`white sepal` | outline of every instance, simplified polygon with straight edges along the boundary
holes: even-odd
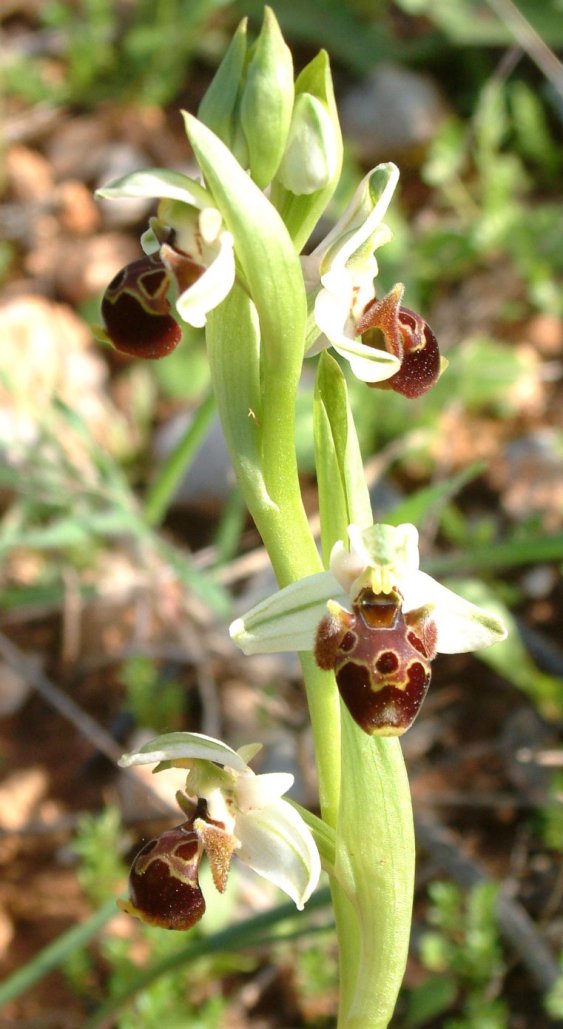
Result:
[[[103,198],[165,198],[182,202],[202,210],[206,207],[215,206],[210,196],[201,184],[177,171],[159,168],[151,168],[133,172],[115,180],[97,190],[96,195]]]
[[[299,814],[287,801],[278,800],[259,810],[247,814],[239,813],[236,822],[236,833],[241,845],[236,855],[256,872],[286,892],[300,911],[317,885],[321,869],[320,858],[311,832]]]
[[[418,571],[407,579],[402,588],[404,601],[402,609],[406,612],[422,607],[430,606],[437,631],[437,652],[450,654],[470,652],[491,646],[506,638],[506,630],[501,620],[495,615],[471,603],[438,582],[426,573]]]
[[[345,601],[347,596],[331,572],[321,572],[291,584],[259,603],[242,618],[236,619],[230,626],[230,636],[245,654],[270,653],[292,650],[312,650],[317,627],[324,613],[326,603],[330,598]]]
[[[214,739],[203,734],[183,732],[175,732],[156,737],[146,743],[136,751],[123,755],[119,762],[120,767],[129,767],[137,765],[200,759],[207,760],[238,771],[246,771],[247,764],[240,755],[221,741]]]

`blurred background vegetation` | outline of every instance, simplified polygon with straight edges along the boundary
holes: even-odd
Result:
[[[162,164],[194,172],[177,109],[196,110],[241,16],[258,31],[264,4],[223,0],[6,0],[0,13],[3,128],[0,132],[0,751],[0,949],[10,974],[0,994],[10,1024],[142,1027],[331,1026],[336,1005],[336,957],[325,895],[301,918],[235,874],[225,899],[208,892],[209,916],[189,938],[147,930],[115,917],[113,896],[123,891],[127,858],[164,816],[131,792],[109,763],[137,733],[183,728],[222,736],[235,746],[256,737],[297,776],[297,800],[315,804],[312,761],[298,673],[292,662],[242,661],[226,643],[225,625],[236,610],[269,588],[265,561],[232,482],[213,410],[203,339],[192,330],[172,357],[149,366],[124,359],[95,344],[90,330],[104,287],[123,264],[139,255],[138,236],[152,210],[143,203],[94,204],[94,188],[134,168]],[[394,522],[413,520],[421,530],[425,568],[474,600],[497,606],[513,630],[505,644],[482,656],[441,659],[425,710],[404,741],[420,823],[421,854],[412,952],[396,1027],[542,1029],[563,1017],[563,990],[557,968],[562,945],[563,764],[558,744],[563,709],[560,569],[563,558],[562,288],[563,8],[560,0],[274,0],[273,6],[300,69],[321,46],[330,53],[346,144],[343,179],[318,234],[339,214],[365,170],[382,159],[399,163],[402,182],[388,219],[395,238],[379,255],[381,290],[404,280],[407,303],[428,318],[450,363],[431,393],[415,402],[350,382],[376,517]],[[311,401],[314,367],[305,366],[296,427],[306,503],[315,512]]]

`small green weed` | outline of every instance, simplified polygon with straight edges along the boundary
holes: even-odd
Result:
[[[430,905],[427,921],[434,927],[422,936],[420,943],[421,961],[432,975],[422,986],[412,990],[409,996],[405,1023],[409,1028],[423,1026],[429,1019],[452,1014],[441,1023],[447,1029],[472,1029],[477,1025],[486,1029],[505,1029],[508,1024],[507,1008],[499,996],[505,970],[504,962],[494,910],[497,888],[491,884],[479,884],[466,894],[453,883],[435,882],[429,887]]]

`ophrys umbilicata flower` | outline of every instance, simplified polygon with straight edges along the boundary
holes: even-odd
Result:
[[[418,530],[411,524],[396,526],[376,524],[364,529],[349,526],[349,550],[339,541],[331,551],[330,570],[297,581],[254,607],[248,614],[232,623],[231,636],[245,653],[312,650],[320,667],[334,670],[340,693],[353,718],[369,735],[401,735],[413,723],[430,684],[431,662],[437,653],[461,653],[480,649],[501,641],[507,633],[499,618],[467,601],[419,569]]]
[[[145,256],[128,265],[116,275],[104,293],[101,308],[103,326],[99,335],[122,352],[143,358],[159,358],[171,352],[181,339],[182,332],[171,311],[171,298],[177,313],[183,321],[197,328],[205,325],[208,312],[220,304],[231,290],[235,277],[234,244],[232,234],[226,230],[222,217],[205,188],[181,173],[164,169],[147,169],[126,176],[98,190],[98,195],[105,198],[131,197],[160,198],[157,216],[151,219],[141,241]]]
[[[344,213],[326,237],[311,254],[300,258],[313,312],[313,326],[309,332],[307,357],[329,346],[349,362],[355,376],[371,385],[389,388],[410,397],[419,396],[433,385],[442,370],[437,341],[429,326],[417,313],[402,305],[404,286],[399,283],[384,297],[376,299],[374,281],[379,271],[374,251],[392,239],[392,233],[383,220],[399,179],[398,168],[390,162],[378,166],[364,177]]]
[[[320,874],[320,858],[311,833],[298,812],[283,796],[294,782],[291,773],[255,774],[247,764],[261,748],[261,744],[251,744],[235,751],[221,741],[196,733],[178,732],[157,737],[121,759],[121,767],[155,763],[155,772],[174,767],[187,769],[185,792],[177,793],[176,798],[186,817],[184,822],[146,844],[134,860],[130,875],[130,899],[121,903],[122,909],[149,923],[172,929],[188,929],[201,918],[205,910],[205,902],[197,879],[200,862],[204,853],[210,862],[214,884],[220,892],[224,891],[233,854],[259,874],[286,892],[301,910],[315,888]]]

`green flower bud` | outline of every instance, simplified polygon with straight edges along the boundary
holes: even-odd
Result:
[[[279,212],[293,241],[296,251],[300,252],[325,209],[339,181],[342,158],[342,137],[336,107],[328,56],[325,51],[321,51],[301,72],[295,83],[295,103],[292,124],[278,175],[273,179],[270,199]],[[303,167],[298,169],[300,153]]]
[[[288,190],[295,194],[310,194],[325,188],[340,169],[340,155],[339,138],[335,132],[332,120],[325,106],[315,97],[305,92],[296,96],[289,134],[284,155],[277,173],[277,180]]]
[[[248,148],[250,174],[261,190],[270,183],[278,168],[284,152],[289,131],[294,99],[293,68],[291,53],[284,41],[276,19],[271,9],[266,6],[261,32],[252,50],[241,98],[240,117]]]
[[[247,164],[246,143],[242,136],[238,122],[238,109],[247,51],[247,18],[241,21],[231,42],[199,107],[198,118],[212,130],[231,150],[243,166]]]

